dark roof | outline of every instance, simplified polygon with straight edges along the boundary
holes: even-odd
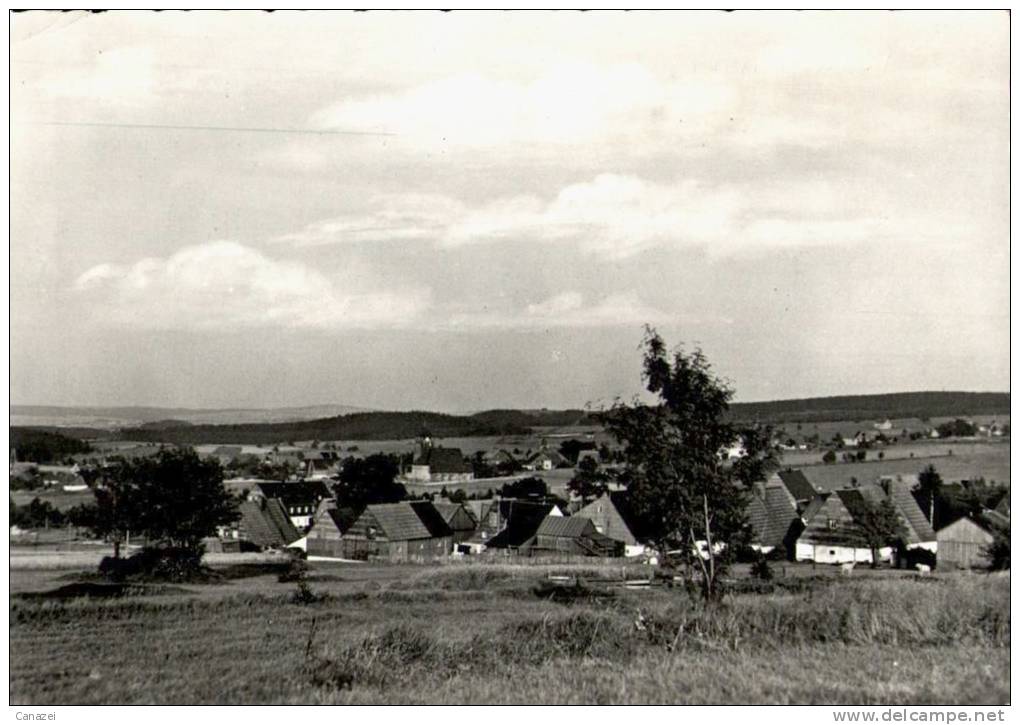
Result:
[[[750,498],[748,508],[748,517],[753,531],[754,541],[764,546],[778,547],[784,544],[792,523],[799,518],[796,509],[784,487],[777,485],[765,486],[763,491],[753,493]]]
[[[553,504],[544,504],[514,500],[502,500],[493,505],[499,505],[500,516],[504,523],[504,528],[486,542],[487,546],[497,548],[520,547],[534,536],[542,522],[553,508]]]
[[[440,514],[448,525],[462,508],[469,518],[477,524],[477,519],[470,509],[463,504],[448,502],[432,502],[433,506]]]
[[[607,494],[611,502],[636,540],[641,541],[645,540],[648,536],[649,527],[644,522],[636,510],[633,504],[631,495],[625,490],[611,491]]]
[[[536,534],[548,536],[570,538],[577,538],[594,531],[594,523],[589,519],[581,517],[551,516],[547,515],[539,525]]]
[[[809,502],[801,514],[801,518],[805,523],[810,522],[814,516],[824,505],[830,493],[821,493],[815,495]]]
[[[369,505],[365,511],[372,516],[389,541],[426,539],[451,535],[451,531],[438,513],[428,502],[401,502],[399,503]]]
[[[462,451],[458,448],[429,447],[414,461],[414,465],[428,465],[431,473],[471,473],[472,467],[464,461]]]
[[[249,501],[241,503],[239,507],[241,516],[239,527],[244,538],[261,547],[284,547],[302,538],[291,522],[282,503],[276,499],[264,499],[260,501]]]
[[[982,523],[990,524],[994,527],[1003,528],[1010,528],[1010,517],[1003,514],[997,510],[989,509],[984,509],[981,513],[980,518],[984,520]]]
[[[796,501],[808,501],[814,498],[818,493],[814,486],[810,483],[802,471],[798,470],[788,469],[778,472],[778,476],[787,489]]]
[[[337,529],[341,534],[345,533],[361,514],[363,510],[347,507],[339,508],[328,509],[327,512],[334,523]]]
[[[868,497],[859,489],[840,489],[835,492],[852,517],[856,520],[866,511],[869,505]]]
[[[438,538],[452,536],[453,532],[446,520],[434,504],[428,501],[416,501],[409,504],[418,516],[428,531],[431,537]]]
[[[320,481],[294,481],[292,482],[260,482],[255,485],[265,498],[273,498],[280,499],[285,506],[302,505],[316,505],[320,500],[331,497],[331,493],[326,485]]]

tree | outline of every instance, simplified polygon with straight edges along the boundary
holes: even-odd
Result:
[[[833,450],[829,449],[823,454],[822,459],[823,463],[827,464],[831,464],[836,462],[837,458],[836,454]]]
[[[118,462],[114,467],[104,471],[101,480],[93,492],[96,500],[93,508],[76,511],[76,525],[84,525],[97,535],[114,540],[114,558],[119,557],[121,544],[131,532],[144,536],[150,544],[201,553],[201,539],[216,534],[217,527],[231,523],[238,519],[237,500],[223,487],[223,473],[218,461],[201,459],[192,449],[180,450],[160,450],[153,456]]]
[[[339,481],[334,487],[334,493],[338,506],[359,509],[371,504],[394,503],[406,499],[407,492],[404,486],[395,482],[399,469],[398,461],[394,456],[378,453],[362,458],[347,457],[343,462],[339,476]]]
[[[877,568],[879,557],[879,550],[884,547],[898,545],[904,538],[905,532],[902,522],[894,507],[888,499],[882,499],[878,504],[864,499],[853,515],[856,534],[861,544],[870,549],[872,557],[872,568]]]
[[[933,530],[935,527],[935,512],[936,500],[940,493],[943,483],[942,479],[934,465],[929,465],[918,474],[918,482],[914,490],[922,495],[928,504],[929,512],[928,518]]]
[[[538,477],[533,476],[510,482],[504,485],[500,491],[500,495],[506,498],[546,498],[549,494],[548,486],[545,481]]]
[[[982,553],[988,560],[990,570],[1010,570],[1010,549],[1011,545],[1010,526],[1008,521],[1002,525],[989,521],[989,525],[992,531],[993,537],[992,543],[987,546]]]
[[[733,391],[715,376],[701,350],[686,354],[681,347],[671,354],[655,329],[645,328],[643,374],[647,390],[658,397],[658,405],[616,403],[610,410],[594,415],[621,444],[624,464],[617,478],[628,489],[634,507],[664,561],[675,554],[689,574],[697,569],[704,599],[711,602],[720,596],[719,579],[739,546],[748,540],[749,530],[745,514],[746,498],[751,487],[778,467],[778,453],[772,442],[772,429],[765,427],[738,430],[726,417]],[[739,441],[745,453],[730,465],[726,460],[726,450]]]
[[[569,439],[560,443],[559,450],[560,454],[574,466],[577,462],[579,454],[582,450],[596,450],[596,446],[594,442],[587,442],[574,439]]]
[[[590,456],[583,459],[578,465],[574,476],[566,485],[568,491],[581,498],[583,504],[587,504],[588,500],[597,498],[607,491],[610,480],[610,476],[601,470],[600,465]]]

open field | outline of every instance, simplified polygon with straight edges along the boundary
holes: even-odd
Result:
[[[859,572],[843,580],[828,567],[790,566],[774,586],[755,583],[738,569],[731,585],[740,591],[763,587],[765,593],[733,593],[720,608],[707,610],[680,589],[626,590],[618,587],[567,589],[561,604],[535,594],[549,572],[580,573],[588,581],[640,575],[645,567],[596,564],[534,566],[478,562],[429,566],[313,563],[308,582],[319,601],[296,604],[295,585],[280,583],[272,573],[197,585],[139,587],[118,597],[53,596],[54,589],[73,585],[76,576],[56,571],[12,571],[10,700],[16,704],[265,703],[696,703],[995,704],[1009,701],[1009,575],[955,574],[919,579],[898,571]],[[634,626],[640,608],[644,629]]]

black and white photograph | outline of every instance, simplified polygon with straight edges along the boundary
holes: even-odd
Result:
[[[426,10],[9,10],[9,719],[115,724],[162,714],[113,706],[744,705],[765,723],[1006,721],[1011,699],[1010,10],[469,11]],[[664,712],[662,722],[716,722],[712,708]],[[196,723],[232,721],[233,712],[189,707]],[[313,715],[263,710],[260,720]],[[457,715],[422,709],[426,723]]]

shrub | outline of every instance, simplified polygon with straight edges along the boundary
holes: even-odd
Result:
[[[100,561],[99,570],[101,574],[114,581],[134,580],[180,582],[203,580],[207,579],[210,572],[201,565],[202,551],[188,548],[159,548],[151,547],[143,550],[127,558],[113,557],[105,557]]]

